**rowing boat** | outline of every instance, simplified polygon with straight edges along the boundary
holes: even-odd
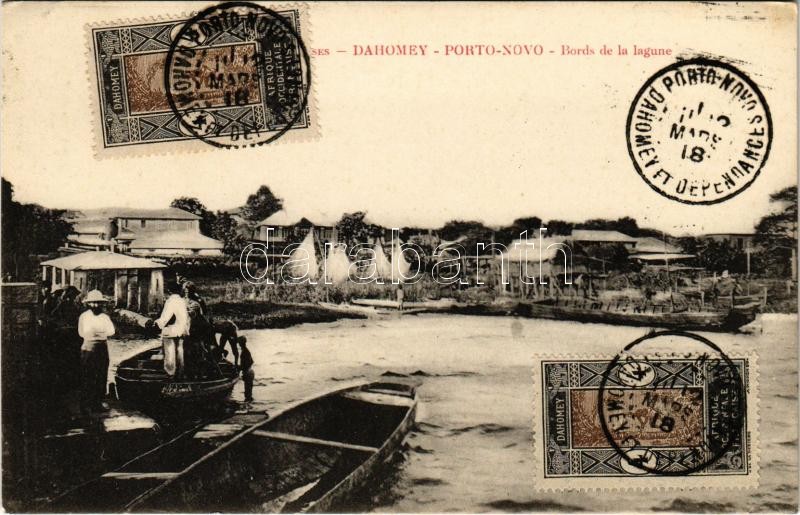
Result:
[[[115,373],[115,382],[118,397],[123,403],[150,408],[172,409],[177,406],[186,407],[198,405],[210,406],[225,400],[230,394],[238,378],[238,371],[233,364],[225,360],[221,360],[213,364],[208,372],[207,377],[195,379],[176,379],[168,375],[164,370],[161,346],[148,349],[120,362]]]
[[[384,463],[399,447],[414,423],[417,403],[415,387],[400,382],[380,382],[342,389],[295,405],[267,420],[245,423],[235,418],[184,434],[115,470],[60,497],[47,507],[47,511],[137,512],[323,512],[335,509],[366,485]]]

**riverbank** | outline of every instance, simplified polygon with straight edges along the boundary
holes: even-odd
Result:
[[[350,313],[329,309],[308,303],[277,303],[259,300],[244,300],[239,302],[229,302],[225,301],[217,302],[212,301],[208,303],[209,309],[215,319],[226,319],[232,321],[241,329],[270,329],[285,328],[306,323],[327,323],[336,321],[340,319],[360,319],[367,318],[364,314]]]
[[[211,271],[187,270],[182,271],[198,288],[208,303],[218,303],[224,305],[226,310],[232,309],[229,304],[245,304],[249,302],[269,303],[265,307],[326,303],[338,304],[349,303],[355,299],[396,300],[397,286],[388,282],[384,284],[347,282],[343,284],[253,284],[243,280],[238,268],[227,267]],[[461,303],[488,305],[499,300],[516,298],[487,280],[487,284],[447,285],[437,283],[428,275],[424,275],[416,283],[403,285],[405,302],[421,302],[446,298]],[[740,295],[761,295],[766,289],[767,301],[763,312],[774,313],[797,313],[797,282],[779,278],[749,277],[741,276],[736,279],[741,290]],[[643,296],[642,274],[632,272],[624,274],[612,274],[605,280],[598,279],[595,285],[601,295],[612,296]],[[673,295],[677,286],[678,291],[694,294],[705,290],[707,301],[711,296],[714,280],[710,275],[699,280],[685,281],[678,285],[672,284],[671,294],[665,283],[656,289],[656,294]],[[734,278],[719,278],[717,284],[719,298],[728,296],[734,284]],[[567,296],[580,292],[564,290],[561,295]],[[250,308],[243,308],[243,312],[251,312]]]
[[[396,300],[397,285],[370,283],[365,284],[349,283],[338,285],[316,284],[252,284],[243,280],[236,270],[228,268],[205,274],[185,272],[204,297],[214,318],[232,320],[240,329],[278,329],[306,323],[326,323],[348,318],[363,319],[369,315],[363,310],[337,309],[331,305],[348,304],[356,299]],[[516,296],[508,296],[489,285],[474,286],[463,288],[438,284],[425,277],[417,283],[404,285],[404,298],[407,303],[450,299],[467,308],[469,314],[510,314],[515,310],[496,310],[498,306],[504,307],[519,300]],[[796,283],[787,284],[786,280],[761,278],[742,279],[738,280],[744,294],[767,292],[767,302],[762,313],[797,313]],[[637,288],[603,290],[602,296],[614,296],[643,295]],[[727,296],[727,283],[733,280],[721,281],[720,297]],[[436,310],[443,313],[449,310]]]

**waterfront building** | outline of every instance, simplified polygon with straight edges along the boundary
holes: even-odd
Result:
[[[680,247],[671,244],[664,240],[651,237],[636,238],[637,242],[634,253],[629,256],[630,260],[638,262],[648,269],[660,269],[670,267],[674,270],[688,268],[683,266],[676,266],[675,262],[684,262],[695,257],[693,254],[684,253]]]
[[[615,244],[621,244],[629,251],[635,250],[637,245],[637,239],[617,231],[611,230],[602,230],[574,229],[571,234],[567,239],[574,243],[578,243],[585,246],[590,245]]]
[[[639,237],[635,246],[636,254],[674,253],[681,253],[683,249],[662,239],[651,237]]]
[[[223,243],[200,233],[200,217],[194,214],[177,208],[154,209],[104,208],[79,212],[72,216],[73,232],[69,237],[64,250],[68,252],[78,252],[90,250],[105,250],[158,257],[191,256],[222,256]]]
[[[701,239],[717,241],[718,242],[726,242],[734,248],[745,251],[749,249],[753,250],[755,246],[753,242],[756,234],[750,233],[712,233],[701,236]]]
[[[287,244],[300,241],[313,229],[315,239],[321,246],[327,242],[334,243],[338,242],[337,233],[335,228],[336,222],[323,213],[312,220],[301,215],[282,209],[256,224],[252,239],[258,242],[265,243],[269,242],[271,250],[281,251]]]
[[[170,231],[168,232],[156,232],[139,235],[128,244],[127,250],[130,254],[135,255],[159,257],[193,257],[222,256],[223,243],[215,239],[205,236],[199,232],[187,231]]]
[[[96,289],[113,300],[117,308],[124,308],[143,313],[151,312],[163,303],[164,291],[163,264],[147,259],[106,251],[87,251],[41,262],[41,280],[50,282],[52,290],[72,286],[84,293]]]
[[[555,236],[541,239],[513,240],[508,246],[508,251],[492,256],[490,269],[494,282],[503,293],[526,298],[537,298],[568,294],[569,286],[578,275],[587,273],[588,269],[584,264],[582,256],[574,256],[565,236]],[[506,283],[502,282],[505,273]]]

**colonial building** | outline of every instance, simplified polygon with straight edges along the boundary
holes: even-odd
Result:
[[[600,244],[622,244],[627,250],[631,251],[635,249],[637,245],[637,239],[617,231],[609,230],[599,230],[575,229],[567,239],[572,242],[579,243],[583,245]]]
[[[647,268],[658,269],[669,267],[671,263],[682,262],[692,259],[695,255],[683,253],[682,249],[663,240],[651,237],[636,238],[637,242],[634,253],[629,256],[629,259],[640,263]],[[671,265],[673,269],[676,269],[675,265]]]
[[[681,253],[682,249],[664,240],[652,237],[640,237],[635,239],[637,242],[635,248],[637,254],[673,253]]]
[[[68,238],[66,251],[107,250],[162,257],[183,256],[218,256],[222,254],[223,243],[200,234],[200,217],[194,214],[177,208],[153,209],[107,208],[81,211],[72,219],[74,231]]]
[[[53,290],[71,285],[84,293],[96,289],[114,300],[116,307],[146,313],[155,309],[163,303],[164,293],[163,269],[164,265],[150,260],[106,251],[89,251],[41,262],[42,280],[50,282]]]
[[[726,242],[735,248],[741,250],[753,249],[754,245],[753,241],[755,236],[753,233],[714,233],[710,234],[707,234],[701,237],[702,239],[711,240],[719,242]]]
[[[312,220],[303,216],[282,209],[257,224],[253,235],[253,240],[264,243],[269,242],[270,246],[282,247],[291,242],[299,242],[313,229],[316,241],[323,245],[327,242],[334,243],[338,241],[335,226],[336,222],[323,214]]]
[[[555,236],[541,239],[515,240],[509,244],[507,253],[492,256],[491,269],[499,290],[506,294],[530,298],[540,298],[548,296],[575,294],[573,283],[580,275],[590,272],[582,256],[575,256],[565,237]]]
[[[194,256],[221,256],[223,247],[223,243],[200,233],[191,231],[170,231],[138,234],[130,243],[127,248],[128,252],[135,255],[169,257]]]

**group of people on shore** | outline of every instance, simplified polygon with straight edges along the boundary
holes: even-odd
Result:
[[[148,321],[147,329],[159,329],[162,343],[164,370],[168,376],[177,380],[197,380],[211,378],[220,373],[217,362],[229,354],[225,347],[229,347],[234,359],[234,364],[241,373],[245,389],[245,402],[251,402],[254,377],[253,360],[246,344],[246,337],[238,334],[238,329],[234,323],[228,320],[213,321],[205,302],[192,282],[179,278],[167,284],[168,296],[158,319]],[[82,342],[80,349],[80,384],[81,412],[85,414],[106,411],[110,408],[103,402],[106,392],[109,357],[107,341],[117,332],[114,323],[105,311],[110,302],[99,290],[92,290],[84,296],[74,288],[76,294],[70,301],[65,300],[66,290],[50,293],[48,287],[43,284],[40,298],[45,316],[52,315],[65,304],[81,309],[86,308],[77,318],[77,332]]]

